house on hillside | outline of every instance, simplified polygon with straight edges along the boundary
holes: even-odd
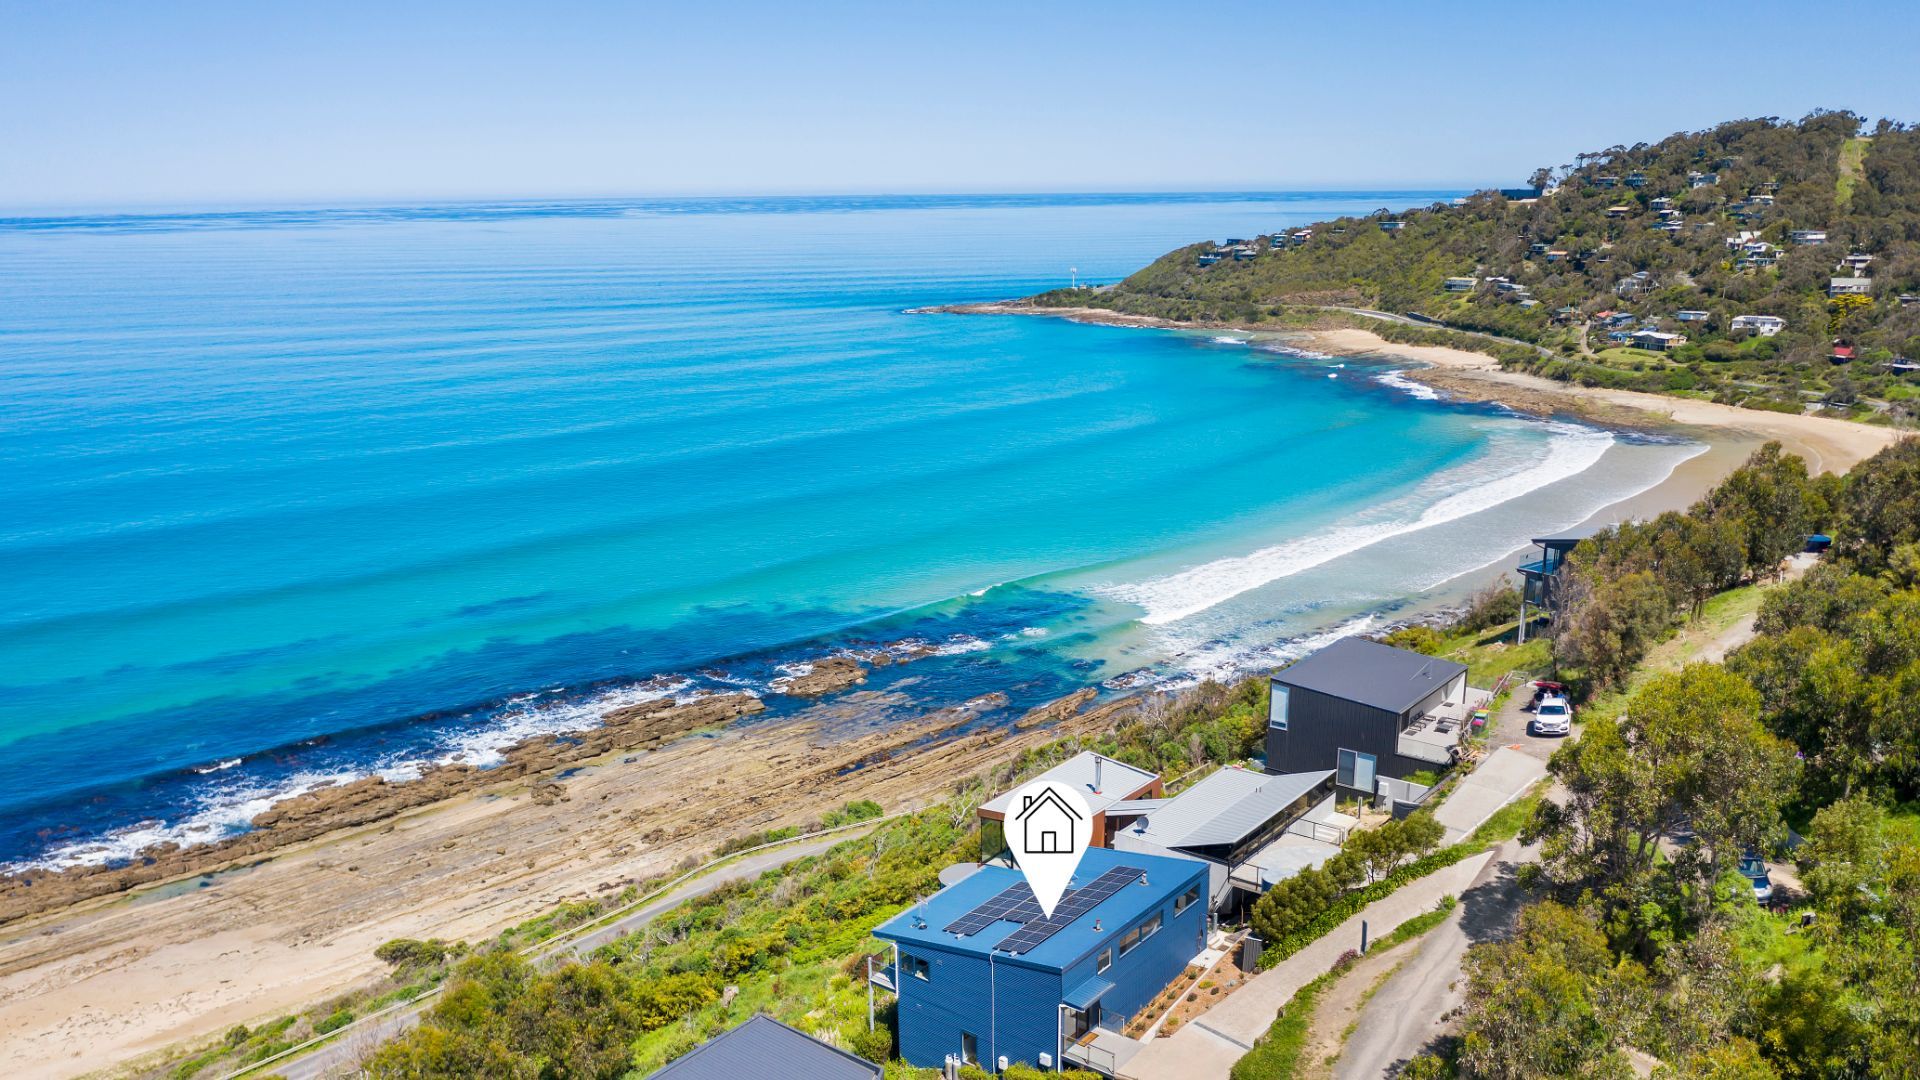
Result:
[[[1570,256],[1567,251],[1559,249],[1549,249],[1544,254],[1544,259],[1548,264],[1558,263],[1566,260]]]
[[[1828,292],[1830,297],[1854,295],[1871,295],[1873,279],[1856,277],[1845,278],[1830,278]]]
[[[1793,244],[1804,246],[1823,244],[1827,242],[1828,235],[1825,230],[1810,229],[1792,230],[1790,237]]]
[[[1689,172],[1687,177],[1690,190],[1710,186],[1716,186],[1719,182],[1719,177],[1717,173]]]
[[[1622,205],[1616,205],[1607,208],[1605,212],[1606,216],[1611,219],[1622,219],[1633,213],[1633,207]]]
[[[1729,331],[1733,333],[1751,332],[1760,336],[1772,336],[1781,332],[1786,327],[1786,319],[1771,315],[1748,314],[1735,316],[1730,320]]]
[[[1647,178],[1643,172],[1635,171],[1627,176],[1624,182],[1628,188],[1639,189],[1646,187],[1647,182]]]
[[[1630,342],[1635,347],[1651,351],[1662,352],[1685,345],[1688,340],[1685,335],[1654,330],[1641,330],[1630,335]]]
[[[1851,271],[1854,276],[1863,276],[1875,257],[1871,254],[1859,253],[1851,253],[1840,260],[1839,266]]]
[[[1654,276],[1648,271],[1642,270],[1621,279],[1615,286],[1616,293],[1622,296],[1646,291],[1652,289],[1655,283]]]
[[[1110,846],[1115,827],[1104,811],[1116,801],[1159,797],[1164,789],[1158,775],[1090,751],[1083,751],[1070,759],[1043,772],[1030,782],[1047,781],[1075,789],[1093,813],[1092,845]],[[1015,792],[1009,791],[997,796],[976,809],[980,827],[982,862],[1012,865],[1014,860],[1006,839],[1005,823]]]
[[[1672,209],[1672,199],[1668,197],[1657,197],[1649,201],[1649,208],[1657,213],[1662,213]]]
[[[940,1068],[952,1063],[1001,1069],[1016,1062],[1047,1069],[1078,1066],[1111,1076],[1141,1044],[1118,1035],[1132,1017],[1150,1004],[1206,946],[1208,866],[1197,860],[1093,847],[1085,852],[1051,918],[1044,918],[1024,877],[1016,868],[985,865],[877,927],[872,935],[893,947],[894,959],[869,977],[874,988],[895,993],[899,1057],[919,1068]],[[792,1072],[738,1075],[737,1080],[759,1075],[795,1076]]]
[[[1197,264],[1202,267],[1207,267],[1218,263],[1222,259],[1219,254],[1211,252],[1206,252],[1198,255],[1197,260]]]
[[[1170,799],[1127,801],[1109,808],[1109,816],[1122,820],[1114,836],[1114,849],[1195,859],[1209,866],[1208,908],[1213,911],[1239,914],[1275,883],[1323,863],[1337,853],[1358,820],[1337,812],[1332,769],[1278,775],[1229,766],[1215,772]]]
[[[1706,322],[1710,317],[1710,313],[1706,311],[1693,309],[1684,309],[1675,313],[1674,318],[1681,322]]]
[[[1618,186],[1619,180],[1618,176],[1606,175],[1595,176],[1593,182],[1595,187],[1601,189],[1612,189]]]
[[[1767,208],[1774,206],[1776,199],[1772,193],[1766,192],[1760,192],[1749,195],[1746,201],[1751,206]]]
[[[1443,284],[1444,290],[1451,293],[1471,292],[1477,284],[1477,279],[1473,277],[1448,277]]]
[[[1568,555],[1583,541],[1599,530],[1595,527],[1583,527],[1561,533],[1532,539],[1532,544],[1540,549],[1539,557],[1522,564],[1517,568],[1523,579],[1522,592],[1522,614],[1524,623],[1526,607],[1530,606],[1547,614],[1549,618],[1556,617],[1560,609],[1562,576]]]
[[[1573,305],[1566,305],[1556,309],[1552,313],[1553,320],[1558,323],[1570,323],[1578,319],[1581,310]]]
[[[1856,350],[1854,346],[1843,344],[1836,339],[1831,348],[1830,357],[1831,362],[1837,364],[1852,363],[1856,358]]]
[[[1406,223],[1404,221],[1395,219],[1383,220],[1379,223],[1380,230],[1390,233],[1396,233],[1404,228]]]
[[[1495,280],[1494,285],[1496,291],[1500,293],[1522,295],[1530,292],[1530,287],[1504,278]]]
[[[1298,661],[1272,676],[1265,767],[1271,773],[1298,773],[1333,768],[1338,789],[1372,799],[1412,773],[1445,768],[1454,762],[1471,712],[1487,695],[1468,687],[1466,665],[1357,638],[1344,638]]]
[[[883,1067],[840,1049],[763,1014],[757,1014],[736,1027],[697,1046],[650,1075],[646,1080],[745,1080],[756,1077],[804,1077],[808,1080],[882,1080]]]

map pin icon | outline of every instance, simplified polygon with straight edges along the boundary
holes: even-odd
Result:
[[[1093,814],[1085,800],[1072,786],[1042,780],[1019,789],[1009,805],[1005,831],[1013,855],[1045,917],[1051,917],[1093,837]]]

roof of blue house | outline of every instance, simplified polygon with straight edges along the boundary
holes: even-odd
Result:
[[[997,920],[974,934],[957,935],[945,929],[1010,887],[1026,880],[1017,869],[990,865],[911,908],[876,929],[874,936],[908,946],[919,944],[985,957],[991,954],[995,962],[1062,971],[1110,940],[1120,931],[1198,881],[1204,889],[1207,865],[1195,860],[1093,847],[1086,850],[1068,888],[1086,887],[1110,869],[1129,866],[1144,871],[1144,883],[1133,879],[1032,949],[1014,955],[995,948],[1023,926],[1019,922]]]
[[[878,1080],[883,1074],[882,1067],[813,1038],[762,1013],[686,1053],[651,1075],[647,1080],[741,1080],[748,1077],[779,1076],[823,1080]]]

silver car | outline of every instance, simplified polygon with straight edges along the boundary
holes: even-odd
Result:
[[[1571,731],[1572,708],[1567,699],[1562,695],[1549,694],[1541,700],[1529,725],[1531,733],[1537,735],[1569,735]]]

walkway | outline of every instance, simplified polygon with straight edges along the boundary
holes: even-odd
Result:
[[[1460,842],[1498,811],[1517,799],[1546,776],[1546,763],[1526,744],[1501,745],[1466,776],[1434,811],[1434,817],[1445,829],[1442,846]]]
[[[1446,1031],[1447,1017],[1466,1000],[1460,964],[1470,945],[1506,936],[1524,900],[1515,872],[1518,864],[1537,858],[1537,849],[1524,849],[1512,841],[1497,850],[1496,856],[1460,895],[1460,903],[1446,921],[1415,944],[1415,951],[1381,984],[1356,1018],[1353,1037],[1347,1042],[1334,1071],[1334,1080],[1373,1080],[1394,1075],[1408,1060],[1433,1046]]]
[[[1330,932],[1258,976],[1220,1003],[1165,1038],[1154,1039],[1118,1072],[1123,1080],[1226,1080],[1234,1063],[1268,1030],[1276,1016],[1302,986],[1329,970],[1343,953],[1359,946],[1363,920],[1374,938],[1385,934],[1404,922],[1435,907],[1445,896],[1462,894],[1495,857],[1487,851],[1408,884],[1366,908]]]

